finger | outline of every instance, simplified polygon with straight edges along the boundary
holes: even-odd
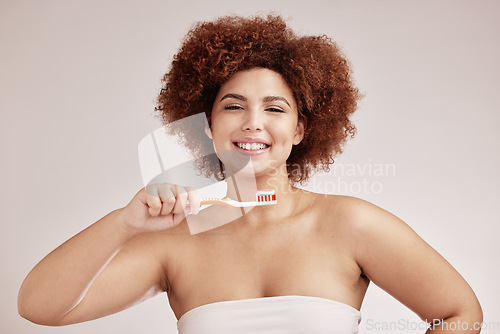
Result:
[[[173,220],[172,218],[173,224],[173,226],[175,226],[177,225],[185,219],[186,215],[183,213],[179,213],[181,214],[173,214]]]
[[[188,192],[188,196],[190,211],[193,214],[197,214],[199,213],[200,203],[200,197],[197,191],[191,187],[185,187]]]
[[[172,190],[173,186],[173,185],[166,183],[159,187],[158,192],[160,199],[162,203],[162,206],[160,214],[163,215],[167,215],[171,213],[175,203],[175,195]]]
[[[152,185],[147,187],[146,192],[146,202],[149,208],[148,210],[150,215],[154,217],[158,216],[161,210],[162,205],[161,202],[160,198],[158,194],[158,186],[156,185]]]
[[[183,187],[177,186],[175,188],[175,193],[176,199],[175,204],[172,210],[173,214],[178,214],[185,213],[185,209],[187,201],[187,192]]]

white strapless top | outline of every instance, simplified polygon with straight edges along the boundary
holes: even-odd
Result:
[[[177,323],[179,334],[287,334],[291,333],[318,334],[343,334],[358,333],[358,325],[361,319],[361,313],[356,309],[343,303],[324,298],[305,296],[278,296],[272,297],[257,298],[217,302],[203,305],[190,310],[180,317]]]

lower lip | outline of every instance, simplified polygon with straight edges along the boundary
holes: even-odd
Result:
[[[241,148],[235,144],[233,144],[236,148],[236,149],[242,153],[250,156],[254,156],[262,154],[269,150],[270,146],[267,147],[263,149],[255,150],[246,150]]]

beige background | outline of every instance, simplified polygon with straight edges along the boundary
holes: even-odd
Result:
[[[338,164],[356,163],[360,168],[355,176],[342,176],[350,182],[376,183],[378,192],[353,190],[352,195],[366,199],[401,217],[452,263],[474,288],[484,308],[485,320],[497,326],[483,332],[500,333],[500,317],[498,277],[500,178],[499,138],[500,40],[500,1],[239,1],[186,2],[176,1],[33,1],[1,0],[0,5],[0,39],[1,209],[2,215],[0,324],[2,333],[175,333],[175,319],[164,296],[159,296],[119,314],[83,324],[61,328],[35,326],[19,317],[16,310],[17,292],[24,277],[41,258],[65,240],[112,210],[125,205],[142,185],[137,158],[137,144],[144,135],[161,125],[151,116],[160,79],[182,38],[193,22],[231,13],[252,14],[274,10],[282,14],[298,32],[306,34],[328,34],[340,43],[353,64],[357,83],[366,96],[355,118],[359,134],[348,146]],[[368,328],[367,322],[418,321],[411,311],[373,285],[369,290],[363,307],[361,333],[389,333]],[[369,176],[363,166],[376,168],[376,164],[395,167],[395,173]],[[337,177],[331,174],[316,178],[312,188],[333,184]]]

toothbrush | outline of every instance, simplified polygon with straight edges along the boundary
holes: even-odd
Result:
[[[277,204],[275,190],[260,190],[262,191],[257,191],[256,196],[256,201],[245,202],[241,202],[233,200],[229,198],[200,198],[200,205],[211,205],[209,204],[217,205],[219,204],[228,206],[237,207],[248,207]]]

